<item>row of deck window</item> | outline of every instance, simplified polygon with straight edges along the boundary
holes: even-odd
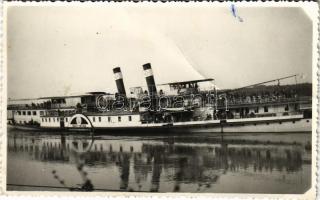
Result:
[[[16,114],[19,115],[26,115],[30,116],[33,115],[33,116],[37,115],[37,111],[17,111]],[[40,115],[43,115],[44,111],[40,111]]]
[[[44,122],[51,122],[51,118],[53,122],[57,122],[55,121],[59,122],[60,120],[60,119],[58,116],[57,118],[55,117],[49,118],[51,117],[44,117],[46,118],[41,118],[41,121]],[[65,118],[65,121],[68,122],[68,118]]]
[[[118,122],[121,122],[122,118],[121,116],[118,116]],[[132,121],[132,116],[128,116],[128,121]],[[92,121],[95,122],[96,121],[96,117],[92,117]],[[111,118],[112,117],[108,116],[108,122],[111,122]],[[98,117],[98,121],[101,122],[101,117]]]
[[[265,113],[268,112],[269,112],[269,107],[268,106],[264,106],[263,109]],[[259,113],[259,107],[255,107],[254,109],[254,113]],[[285,105],[284,110],[285,111],[289,111],[289,105]],[[245,108],[247,109],[247,112],[249,112],[249,108]],[[238,112],[239,112],[239,109],[235,110]]]
[[[40,120],[43,122],[51,122],[52,119],[52,122],[59,122],[60,120],[60,118],[58,117],[45,117]],[[121,122],[122,118],[121,116],[118,116],[118,122]],[[132,121],[132,116],[128,116],[128,121]],[[94,122],[96,121],[96,117],[92,117],[92,121]],[[102,121],[101,117],[98,117],[98,121],[100,122]],[[109,115],[108,120],[108,122],[111,122],[111,118]],[[65,122],[68,122],[68,118],[64,118]]]

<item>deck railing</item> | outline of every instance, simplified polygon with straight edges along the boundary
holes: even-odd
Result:
[[[304,102],[311,103],[312,98],[311,96],[293,97],[289,98],[285,97],[267,96],[269,97],[251,96],[252,97],[246,96],[248,97],[235,98],[231,97],[226,97],[226,101],[225,99],[219,99],[217,103],[218,103],[217,107],[223,107],[227,105],[228,107],[232,106],[236,106],[257,104],[261,104],[292,103],[299,103]],[[7,107],[8,110],[27,110],[42,109],[46,110],[51,109],[61,109],[76,108],[76,105],[72,106],[65,104],[49,104],[45,105],[41,104],[9,104]],[[95,105],[87,105],[88,110],[92,110],[96,109]]]
[[[305,96],[303,97],[293,97],[289,98],[283,97],[275,97],[257,98],[252,98],[234,99],[227,99],[227,101],[219,101],[218,104],[219,108],[221,106],[225,106],[226,102],[228,106],[251,105],[249,104],[267,104],[286,103],[296,103],[307,102],[311,102],[312,98],[312,97]]]

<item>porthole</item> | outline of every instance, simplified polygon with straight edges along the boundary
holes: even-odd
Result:
[[[310,120],[306,120],[307,124],[309,121]]]
[[[293,125],[295,122],[296,121],[292,121]]]
[[[279,123],[280,124],[282,124],[281,120]]]
[[[269,123],[266,123],[266,125],[269,125]]]

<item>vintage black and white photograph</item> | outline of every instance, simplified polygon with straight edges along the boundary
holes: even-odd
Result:
[[[5,7],[7,94],[6,103],[6,191],[107,192],[159,193],[264,194],[314,194],[315,188],[317,79],[317,27],[318,5],[310,2],[286,4],[242,3],[157,3],[80,4],[72,3],[28,4],[8,2]]]

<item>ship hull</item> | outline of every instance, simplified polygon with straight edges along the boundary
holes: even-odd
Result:
[[[111,132],[126,132],[151,133],[149,134],[156,133],[203,133],[219,133],[223,132],[228,133],[279,133],[283,132],[284,133],[307,132],[311,132],[311,119],[302,119],[294,122],[292,121],[285,121],[261,122],[257,123],[243,122],[237,122],[215,123],[210,124],[190,125],[181,126],[161,127],[150,127],[120,128],[95,128],[96,132],[104,133]]]
[[[266,122],[252,123],[246,122],[234,123],[230,122],[222,125],[223,126],[218,127],[200,128],[190,128],[190,130],[188,131],[195,132],[217,132],[238,133],[278,133],[282,132],[286,133],[293,132],[311,132],[312,128],[311,127],[311,120],[309,119],[300,119],[302,120],[298,120],[293,123],[293,121],[280,121]]]
[[[223,132],[230,133],[278,133],[283,132],[287,133],[294,132],[311,132],[312,128],[311,125],[312,119],[281,118],[271,118],[267,119],[233,119],[221,121],[217,120],[197,122],[179,122],[171,124],[143,124],[139,126],[97,127],[67,127],[63,128],[55,127],[28,127],[21,125],[11,125],[8,127],[22,130],[37,131],[61,131],[84,132],[93,132],[103,134],[116,134],[120,133],[131,134],[138,134],[142,133],[145,134],[168,133],[198,133],[196,132],[219,133]]]

